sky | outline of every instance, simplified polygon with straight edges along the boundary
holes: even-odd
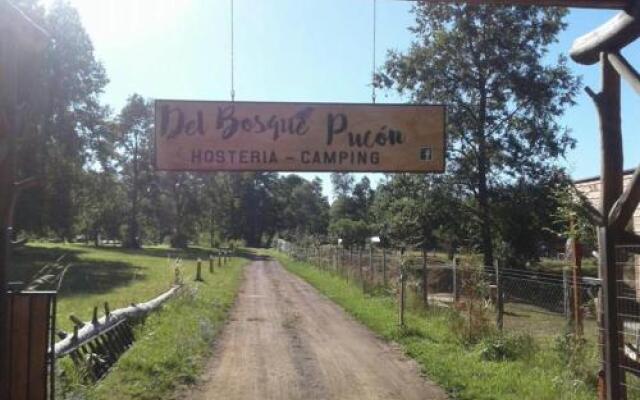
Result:
[[[104,64],[110,81],[101,100],[116,111],[124,105],[128,96],[137,93],[149,98],[165,99],[230,100],[231,86],[231,1],[234,5],[234,43],[233,50],[235,99],[239,101],[347,102],[366,103],[371,101],[371,74],[373,62],[373,0],[73,0],[69,0],[78,10],[84,25],[94,44],[96,58]],[[575,104],[560,121],[571,130],[578,143],[561,162],[575,179],[599,175],[599,140],[596,113],[591,99],[582,90]],[[407,27],[412,26],[411,2],[394,0],[377,0],[376,37],[375,57],[378,68],[384,61],[388,49],[405,50],[413,39]],[[547,60],[552,63],[560,53],[567,55],[573,41],[616,15],[613,11],[575,9],[567,18],[568,28],[559,37],[559,42],[552,48]],[[640,161],[640,138],[636,131],[640,97],[623,82],[622,109],[625,168],[635,167]],[[600,71],[598,66],[581,66],[570,60],[569,65],[574,74],[581,76],[584,84],[598,91],[600,87]],[[640,43],[634,43],[623,52],[632,65],[640,67]],[[377,103],[401,103],[407,101],[394,92],[377,91]],[[319,175],[322,180],[325,194],[332,197],[329,174],[306,173],[301,175],[309,179]],[[367,174],[374,183],[381,179],[381,174]]]

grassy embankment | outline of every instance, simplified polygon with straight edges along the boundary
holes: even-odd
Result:
[[[393,340],[400,344],[406,353],[418,361],[426,375],[447,390],[454,399],[491,400],[496,399],[534,399],[538,400],[581,399],[595,399],[595,392],[592,386],[570,374],[560,352],[555,350],[553,344],[534,339],[532,343],[525,341],[524,349],[511,359],[500,361],[486,361],[488,342],[471,345],[464,345],[454,332],[452,321],[456,319],[451,311],[433,311],[421,315],[416,312],[409,312],[406,319],[407,327],[401,331],[397,325],[397,309],[393,298],[386,296],[373,296],[363,294],[359,286],[347,283],[342,277],[314,268],[310,264],[293,260],[279,253],[271,252],[288,270],[303,278],[376,333],[388,340]]]
[[[216,266],[214,275],[208,272],[208,261],[203,263],[204,282],[194,282],[195,266],[198,256],[204,260],[209,255],[205,249],[193,249],[183,252],[162,248],[147,248],[139,250],[100,249],[79,245],[38,244],[27,246],[16,258],[17,269],[12,272],[13,279],[24,279],[46,262],[50,262],[63,253],[68,254],[67,261],[72,263],[61,289],[58,305],[58,321],[67,331],[72,327],[67,318],[70,312],[84,320],[89,320],[93,308],[108,300],[112,310],[131,303],[149,300],[168,289],[174,280],[174,270],[168,266],[167,253],[183,258],[182,271],[186,286],[179,296],[171,300],[158,312],[152,314],[136,332],[137,340],[133,347],[124,354],[106,378],[94,386],[85,386],[74,378],[65,386],[61,380],[58,386],[74,392],[80,397],[92,399],[155,399],[168,397],[180,386],[194,382],[211,350],[211,343],[222,325],[234,300],[241,278],[242,266],[247,263],[247,258],[234,258],[220,269]],[[64,359],[57,364],[70,376],[74,375],[70,360]]]

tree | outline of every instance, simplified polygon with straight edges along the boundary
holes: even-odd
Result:
[[[66,2],[55,1],[46,12],[35,1],[23,0],[18,4],[27,14],[45,28],[51,36],[46,57],[42,65],[23,66],[37,70],[36,79],[23,84],[23,91],[40,93],[39,101],[29,103],[29,120],[38,122],[29,126],[17,145],[17,168],[19,177],[37,176],[41,182],[37,191],[32,191],[19,203],[17,213],[17,225],[44,234],[51,230],[60,237],[70,239],[73,234],[73,227],[79,209],[77,202],[83,169],[93,169],[98,163],[102,148],[109,133],[105,123],[109,110],[98,102],[98,98],[108,81],[103,67],[94,57],[92,43],[82,25],[77,11]]]
[[[407,53],[391,51],[382,72],[376,76],[377,85],[410,93],[412,101],[418,103],[438,102],[448,105],[448,147],[449,171],[466,183],[474,199],[485,265],[493,264],[493,250],[490,208],[490,188],[497,182],[525,176],[534,176],[547,169],[574,144],[567,131],[556,120],[572,104],[580,82],[569,73],[564,56],[560,56],[555,65],[548,66],[541,64],[557,34],[567,26],[562,20],[568,11],[559,8],[505,7],[421,3],[415,6],[416,24],[410,29],[416,38]]]
[[[129,97],[118,118],[118,131],[121,138],[122,172],[129,189],[130,205],[128,225],[126,239],[124,243],[124,247],[135,248],[140,248],[139,215],[139,199],[141,190],[146,190],[153,174],[151,156],[153,120],[153,113],[152,104],[136,93]]]

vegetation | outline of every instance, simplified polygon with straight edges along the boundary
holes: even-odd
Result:
[[[188,274],[185,278],[187,285],[177,298],[164,305],[161,311],[152,314],[136,332],[137,341],[133,347],[125,353],[107,376],[95,386],[86,386],[79,380],[68,382],[63,389],[78,395],[82,394],[86,399],[134,399],[138,400],[167,398],[182,386],[194,383],[202,371],[207,357],[211,354],[213,341],[220,330],[236,295],[241,279],[242,266],[247,260],[235,258],[224,267],[215,271],[215,275],[205,274],[205,282],[194,282]],[[67,376],[74,377],[76,373],[70,366],[69,360],[62,364]]]
[[[456,312],[436,308],[421,313],[413,311],[406,314],[404,329],[399,329],[397,323],[397,309],[393,298],[381,294],[365,295],[360,288],[329,272],[319,270],[306,263],[292,260],[278,253],[272,253],[287,269],[303,278],[369,328],[384,338],[398,342],[406,353],[420,363],[427,376],[448,390],[452,397],[458,399],[554,399],[590,399],[594,397],[593,377],[570,371],[565,367],[566,355],[562,338],[557,339],[560,344],[553,346],[525,334],[513,335],[488,334],[478,341],[461,340],[456,331],[456,321],[460,320]],[[580,355],[583,362],[577,370],[584,370],[587,364],[593,366],[594,354],[586,354],[584,349]],[[575,365],[581,363],[576,357]]]
[[[541,64],[549,45],[556,41],[556,36],[565,26],[563,18],[568,12],[564,9],[525,7],[496,7],[422,2],[414,7],[416,22],[410,30],[416,38],[406,53],[391,51],[383,71],[378,76],[378,85],[410,94],[413,103],[442,103],[448,105],[448,170],[465,189],[485,265],[493,265],[495,220],[497,207],[494,191],[509,187],[530,186],[544,187],[544,182],[556,173],[555,160],[574,144],[567,131],[555,121],[573,101],[579,85],[566,66],[566,58],[562,56],[552,65]]]

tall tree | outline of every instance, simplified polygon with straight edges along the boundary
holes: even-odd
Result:
[[[377,77],[377,85],[409,93],[413,102],[420,103],[436,102],[448,105],[448,146],[449,169],[467,184],[474,197],[485,264],[493,264],[493,249],[490,210],[490,187],[496,182],[534,174],[549,167],[575,143],[557,119],[572,102],[580,83],[569,73],[564,56],[560,56],[554,65],[544,65],[543,60],[557,35],[566,25],[562,20],[568,11],[557,8],[472,6],[422,2],[413,8],[417,23],[410,30],[416,38],[406,53],[391,51],[383,70]]]
[[[126,239],[124,243],[125,247],[140,248],[139,235],[139,201],[141,190],[146,190],[153,172],[151,165],[151,153],[153,121],[152,105],[139,95],[135,94],[129,97],[118,118],[118,129],[121,137],[122,173],[129,188],[130,208]]]

